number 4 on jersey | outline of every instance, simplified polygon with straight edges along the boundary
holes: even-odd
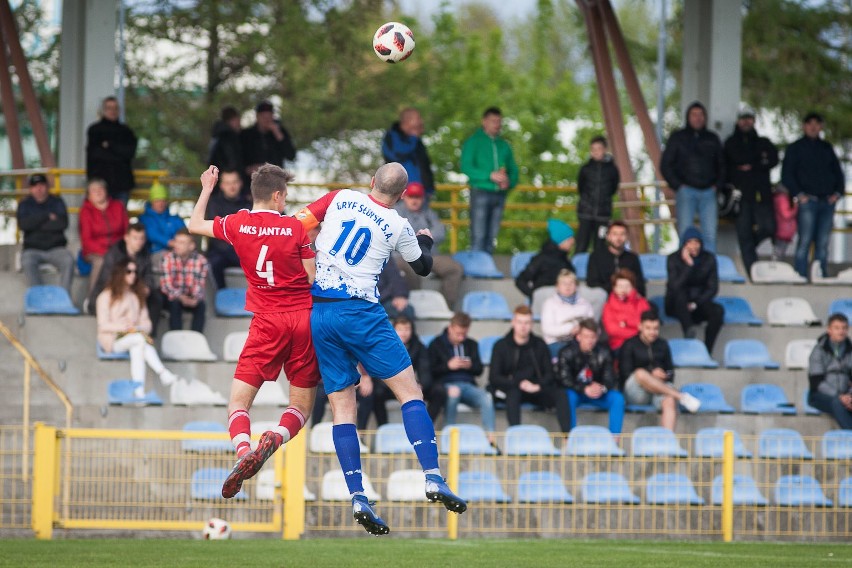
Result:
[[[275,286],[273,267],[273,264],[271,260],[267,261],[265,260],[268,252],[268,245],[262,245],[256,264],[256,270],[258,277],[265,278],[270,286]],[[265,264],[265,271],[264,268],[264,262]]]

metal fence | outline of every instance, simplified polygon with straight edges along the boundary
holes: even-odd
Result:
[[[21,426],[0,426],[0,529],[30,529],[32,525],[31,519],[32,475],[32,432]]]

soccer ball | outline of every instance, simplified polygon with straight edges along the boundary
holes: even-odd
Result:
[[[220,518],[214,518],[209,519],[203,530],[203,536],[205,540],[221,540],[230,539],[231,535],[231,528],[227,521]]]
[[[380,27],[376,32],[373,39],[373,47],[376,54],[380,59],[388,63],[393,63],[400,62],[408,58],[413,52],[415,45],[413,34],[409,28],[403,24],[396,22],[388,22]]]

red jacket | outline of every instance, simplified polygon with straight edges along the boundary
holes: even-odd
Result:
[[[89,200],[85,200],[80,210],[79,217],[79,229],[83,256],[92,254],[99,255],[104,255],[112,244],[122,239],[129,225],[128,215],[123,204],[119,200],[109,199],[107,207],[104,211],[97,209]]]
[[[608,335],[610,348],[614,350],[619,348],[628,339],[638,334],[641,313],[650,309],[649,302],[634,289],[625,300],[619,299],[614,293],[610,294],[603,309],[602,318],[602,324]]]

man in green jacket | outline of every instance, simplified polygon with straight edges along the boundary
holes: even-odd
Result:
[[[471,250],[480,250],[493,254],[507,194],[518,182],[518,171],[510,144],[500,136],[502,124],[502,114],[498,107],[490,107],[483,112],[482,125],[463,145],[461,157],[461,171],[468,176],[471,190],[470,205]]]

